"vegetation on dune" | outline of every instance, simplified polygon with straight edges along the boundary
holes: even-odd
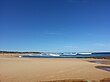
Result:
[[[43,52],[23,52],[11,51],[0,51],[0,53],[5,53],[9,54],[7,53],[14,54],[41,54]]]

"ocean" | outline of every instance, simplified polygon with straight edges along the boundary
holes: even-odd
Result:
[[[52,55],[50,55],[44,54],[46,55],[38,54],[34,54],[22,56],[19,57],[28,58],[84,58],[97,57],[104,56],[104,57],[108,56],[106,57],[110,56],[110,54],[99,54],[95,53],[97,54],[94,53],[92,54],[82,54],[70,55],[72,54],[68,55],[70,54],[66,55],[54,55],[56,54]]]

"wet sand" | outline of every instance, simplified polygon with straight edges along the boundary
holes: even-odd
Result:
[[[101,65],[103,64],[99,64],[88,62],[89,61],[87,60],[92,61],[96,59],[83,59],[67,58],[19,58],[13,57],[9,56],[11,57],[0,57],[0,81],[3,82],[34,82],[45,81],[60,80],[77,79],[87,80],[89,81],[93,80],[98,81],[105,78],[110,78],[110,72],[104,70],[98,69],[97,70],[96,66],[103,66]],[[105,64],[104,66],[110,66]]]
[[[110,60],[106,59],[97,59],[99,60],[96,59],[94,60],[87,60],[90,62],[99,64],[103,64],[110,65]]]

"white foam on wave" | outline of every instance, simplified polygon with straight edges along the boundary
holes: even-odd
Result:
[[[89,54],[93,54],[91,53],[77,53],[83,55]]]
[[[55,54],[47,54],[50,56],[59,56],[61,55]]]
[[[20,59],[22,56],[19,56]]]

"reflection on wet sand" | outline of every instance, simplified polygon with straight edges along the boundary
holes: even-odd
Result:
[[[108,71],[110,72],[110,66],[96,66],[96,68]]]
[[[91,61],[88,62],[90,62],[100,64],[110,65],[110,60],[95,60]],[[96,66],[96,68],[101,69],[107,71],[109,71],[110,73],[110,66]]]
[[[103,64],[110,65],[110,60],[94,60],[92,61],[88,61],[90,62],[99,64]]]

